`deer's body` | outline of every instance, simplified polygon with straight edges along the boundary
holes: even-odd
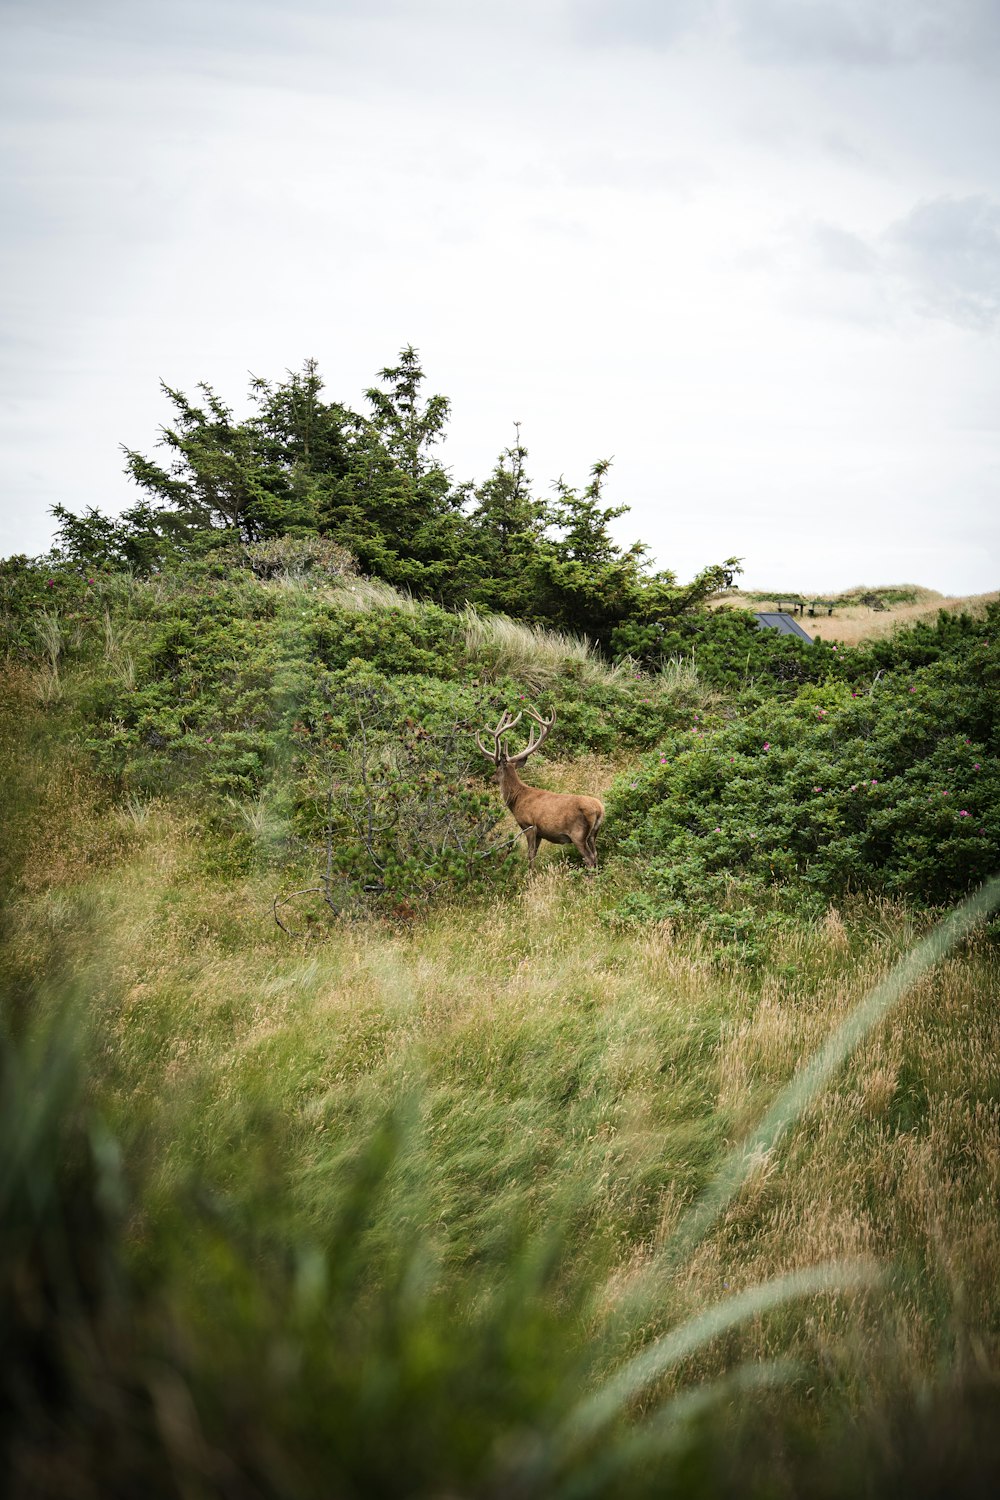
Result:
[[[501,737],[516,724],[521,715],[512,718],[505,714],[496,730],[490,732],[494,741],[494,751],[488,751],[476,735],[482,752],[493,761],[503,800],[525,835],[529,864],[533,864],[539,841],[575,845],[589,870],[597,869],[596,835],[604,819],[605,810],[600,800],[589,796],[557,793],[530,786],[521,780],[519,772],[530,754],[540,746],[554,721],[554,714],[548,722],[529,712],[542,727],[542,735],[517,755],[508,756]]]

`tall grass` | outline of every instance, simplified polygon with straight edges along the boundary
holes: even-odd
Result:
[[[359,612],[374,610],[396,610],[413,615],[418,613],[422,605],[412,595],[378,579],[362,577],[356,577],[343,580],[329,586],[330,599],[341,608]]]
[[[20,712],[16,693],[0,728],[19,853],[8,869],[2,966],[7,1019],[0,1092],[0,1446],[12,1495],[489,1495],[841,1494],[906,1488],[941,1462],[955,1492],[995,1451],[976,1414],[995,1400],[1000,1334],[1000,1121],[996,950],[969,930],[972,906],[926,943],[906,909],[860,902],[774,936],[770,962],[754,975],[719,968],[697,938],[614,926],[615,870],[590,883],[556,860],[502,901],[442,911],[412,930],[356,923],[291,945],[268,922],[269,880],[234,873],[221,841],[166,805],[123,826],[64,751],[40,755],[9,728]],[[872,1469],[866,1476],[837,1447],[847,1429]],[[248,807],[247,822],[266,832],[264,809]]]
[[[58,1041],[46,1050],[46,991],[35,990],[35,1057],[9,1053],[5,1159],[20,1185],[5,1198],[7,1273],[20,1286],[38,1242],[70,1287],[42,1290],[59,1315],[25,1327],[7,1310],[20,1361],[53,1360],[69,1404],[52,1414],[43,1386],[20,1392],[21,1467],[44,1440],[56,1454],[48,1493],[76,1494],[72,1473],[210,1494],[520,1493],[528,1495],[657,1493],[685,1454],[738,1464],[737,1419],[814,1422],[794,1393],[800,1380],[855,1421],[893,1399],[901,1361],[930,1380],[948,1340],[996,1338],[998,1121],[990,1061],[1000,1040],[995,1010],[980,1003],[998,976],[989,947],[969,949],[916,975],[907,914],[862,906],[780,938],[763,982],[717,971],[696,943],[617,932],[602,925],[593,886],[555,863],[503,905],[442,913],[412,933],[359,926],[290,950],[265,924],[263,888],[199,873],[188,826],[161,816],[133,861],[73,885],[60,864],[61,892],[19,899],[7,953],[13,972],[90,975],[79,998],[91,1029],[86,1104]],[[768,1100],[823,1041],[795,1103],[768,1114]],[[690,1203],[710,1182],[710,1213],[690,1235]],[[98,1290],[74,1257],[88,1244],[98,1257]],[[885,1289],[865,1292],[873,1260],[889,1268]],[[102,1453],[83,1435],[105,1427],[120,1437]],[[726,1164],[725,1141],[749,1133],[750,1145]],[[30,1182],[55,1184],[34,1200]]]
[[[628,656],[611,665],[586,637],[512,619],[503,615],[483,615],[469,605],[460,615],[468,660],[489,678],[513,677],[524,683],[531,691],[542,692],[555,686],[569,674],[585,684],[603,686],[640,676],[637,664]],[[659,673],[641,675],[649,691],[677,694],[704,693],[694,662],[672,660],[664,663]]]
[[[65,648],[65,640],[63,626],[58,614],[53,611],[44,610],[39,612],[34,622],[35,636],[42,655],[42,664],[33,674],[34,691],[39,704],[46,708],[52,707],[61,700],[63,692],[61,669]]]
[[[524,681],[531,691],[541,691],[551,687],[569,670],[585,681],[604,681],[616,674],[600,658],[586,638],[515,620],[503,615],[484,616],[469,605],[460,615],[467,655],[485,674],[498,678],[509,676]]]

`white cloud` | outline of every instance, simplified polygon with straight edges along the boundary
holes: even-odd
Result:
[[[952,63],[979,68],[996,64],[1000,57],[1000,10],[993,0],[672,0],[576,0],[574,11],[580,35],[591,41],[670,49],[691,40],[733,46],[755,61],[784,64],[880,67],[919,62]]]
[[[821,220],[792,230],[773,247],[762,246],[745,258],[747,266],[768,273],[779,269],[794,300],[808,308],[812,296],[814,309],[854,319],[864,307],[871,322],[911,315],[943,320],[984,336],[1000,330],[1000,201],[981,195],[962,199],[944,197],[918,203],[882,231],[869,237]]]
[[[812,226],[810,238],[813,250],[822,262],[836,271],[864,275],[877,270],[878,260],[876,252],[860,236],[831,224],[820,222]]]
[[[1000,12],[991,0],[729,0],[727,10],[740,45],[751,55],[767,60],[872,67],[924,61],[980,65],[1000,55]]]
[[[962,327],[985,332],[1000,330],[1000,201],[980,195],[961,199],[946,197],[921,203],[890,227],[885,237],[895,269],[910,287],[918,309],[928,315],[942,317]]]
[[[1000,200],[997,93],[975,72],[845,65],[815,65],[777,7],[760,21],[775,41],[766,66],[747,56],[750,0],[712,5],[581,7],[566,4],[350,3],[203,0],[175,3],[7,4],[0,149],[6,203],[2,281],[7,341],[0,349],[4,511],[0,552],[42,549],[49,535],[48,504],[124,506],[118,442],[148,449],[165,414],[157,378],[188,388],[204,378],[238,406],[249,370],[271,377],[315,354],[333,397],[353,402],[406,340],[420,347],[431,387],[453,397],[454,419],[445,454],[459,478],[486,473],[519,418],[540,488],[613,452],[612,497],[634,505],[620,532],[647,537],[660,561],[684,574],[733,551],[747,554],[749,575],[776,585],[855,583],[878,515],[882,547],[899,549],[895,574],[952,590],[988,587],[982,543],[934,553],[950,576],[907,561],[938,503],[957,532],[979,537],[996,489],[994,208]],[[989,41],[986,20],[957,3],[950,53]],[[829,515],[847,522],[829,543]]]

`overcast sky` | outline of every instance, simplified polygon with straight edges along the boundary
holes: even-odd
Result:
[[[618,532],[650,542],[657,563],[685,576],[731,553],[742,555],[750,585],[820,591],[905,580],[960,594],[998,587],[1000,565],[1000,0],[280,0],[0,0],[3,208],[0,556],[48,546],[52,503],[117,511],[136,496],[121,472],[120,442],[150,452],[168,412],[158,381],[188,389],[203,379],[243,411],[249,372],[273,378],[315,356],[331,397],[360,407],[363,390],[406,342],[419,347],[429,386],[454,402],[444,459],[458,479],[485,477],[519,421],[539,493],[560,475],[582,483],[595,459],[614,456],[607,499],[632,506]]]

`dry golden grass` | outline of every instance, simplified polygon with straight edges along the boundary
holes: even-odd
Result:
[[[868,1365],[868,1380],[889,1379],[892,1368],[928,1374],[940,1360],[971,1340],[987,1363],[1000,1327],[1000,1307],[986,1288],[1000,1284],[1000,1101],[996,1098],[995,1061],[1000,1045],[1000,1015],[989,999],[997,962],[985,948],[945,962],[917,986],[777,1149],[763,1157],[733,1204],[673,1281],[670,1315],[694,1315],[715,1296],[756,1284],[782,1272],[836,1258],[870,1258],[883,1267],[882,1286],[862,1298],[818,1304],[805,1317],[754,1326],[698,1357],[685,1374],[715,1375],[735,1357],[769,1358],[791,1350],[811,1362],[849,1347]],[[723,1027],[715,1065],[719,1109],[739,1139],[760,1116],[763,1104],[884,973],[886,955],[875,949],[822,992],[812,982],[795,995],[766,982],[757,997],[744,996]],[[664,1195],[663,1214],[653,1242],[638,1247],[619,1272],[617,1291],[632,1293],[676,1228],[685,1205],[677,1193]]]
[[[586,637],[529,624],[501,615],[483,615],[468,605],[459,615],[464,633],[467,658],[487,677],[517,676],[534,691],[550,690],[568,670],[584,681],[601,682],[612,679],[615,674],[597,655]]]
[[[629,764],[628,757],[603,755],[591,752],[579,755],[567,760],[546,757],[544,761],[529,761],[522,777],[527,781],[557,792],[582,794],[604,797],[617,777],[621,775]]]
[[[192,1150],[203,1156],[236,1132],[251,1102],[274,1111],[294,1137],[290,1168],[309,1217],[322,1215],[322,1182],[339,1155],[344,1127],[414,1088],[423,1092],[441,1224],[464,1226],[501,1211],[493,1183],[503,1179],[510,1210],[575,1183],[586,1199],[590,1233],[621,1248],[603,1303],[612,1308],[646,1278],[691,1194],[691,1152],[703,1161],[707,1142],[735,1142],[755,1124],[780,1086],[888,970],[911,928],[906,915],[884,905],[788,933],[766,977],[720,972],[697,940],[678,941],[665,925],[639,934],[612,932],[596,918],[602,887],[554,859],[512,897],[491,907],[446,911],[405,933],[370,924],[340,927],[322,943],[290,943],[268,925],[266,883],[212,884],[190,878],[192,829],[159,822],[139,857],[104,879],[100,902],[114,913],[98,959],[105,1057],[113,1059],[121,1116],[166,1121],[154,1182],[158,1192],[183,1179]],[[988,1343],[1000,1323],[1000,1111],[994,1083],[1000,1036],[995,956],[975,946],[925,978],[777,1148],[765,1156],[725,1215],[667,1286],[647,1331],[701,1310],[726,1293],[833,1257],[874,1257],[887,1271],[881,1290],[754,1322],[680,1367],[676,1377],[715,1374],[738,1357],[771,1357],[782,1350],[828,1366],[875,1349],[929,1373],[945,1342],[978,1320]],[[23,926],[72,926],[73,907],[56,894],[32,899]],[[866,951],[855,959],[859,915],[869,925]],[[480,1189],[471,1163],[481,1160],[486,1174]]]
[[[837,609],[832,617],[825,617],[809,622],[812,635],[823,639],[853,645],[865,640],[881,638],[890,635],[898,628],[923,621],[932,625],[940,609],[981,617],[985,612],[986,605],[1000,600],[1000,592],[994,592],[971,596],[953,596],[933,595],[905,605],[890,605],[885,612],[877,612],[865,606],[855,605]],[[921,594],[932,594],[924,589]]]
[[[850,645],[891,635],[897,628],[923,621],[933,624],[939,610],[969,613],[975,617],[984,615],[986,605],[1000,599],[1000,591],[970,596],[945,596],[933,590],[913,585],[896,585],[871,588],[860,585],[839,594],[823,596],[834,604],[834,615],[796,616],[804,628],[812,637]],[[766,599],[759,591],[740,591],[713,602],[715,608],[736,607],[759,611],[776,610],[781,603],[787,603],[790,593]],[[912,602],[902,603],[887,602],[885,610],[876,610],[869,606],[847,601],[866,593],[880,597],[894,589],[916,595]]]

